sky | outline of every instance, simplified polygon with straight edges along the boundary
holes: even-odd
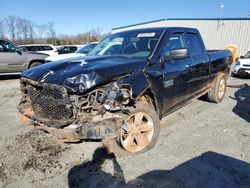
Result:
[[[114,28],[134,24],[166,18],[218,18],[222,16],[223,18],[248,17],[248,13],[250,10],[250,0],[122,0],[124,1],[116,0],[40,0],[0,0],[0,10],[1,8],[0,20],[10,15],[19,16],[33,21],[38,24],[45,24],[52,20],[55,24],[55,29],[58,34],[76,34],[86,32],[94,28],[101,28],[101,33],[110,32],[112,28]],[[221,5],[224,4],[223,14],[221,10]]]

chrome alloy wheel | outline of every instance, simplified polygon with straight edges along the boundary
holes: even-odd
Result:
[[[147,113],[143,112],[136,112],[128,117],[125,121],[120,132],[120,142],[124,149],[132,153],[140,151],[147,147],[150,143],[153,137],[154,131],[154,125],[153,120]]]
[[[219,85],[218,91],[218,95],[219,99],[222,99],[225,93],[226,84],[225,79],[221,79]]]

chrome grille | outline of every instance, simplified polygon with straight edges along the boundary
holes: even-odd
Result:
[[[72,117],[73,113],[71,104],[68,97],[67,91],[64,87],[56,85],[48,84],[43,84],[42,86],[38,86],[28,85],[27,87],[29,96],[30,96],[32,107],[37,117],[40,117],[53,120],[67,120]]]

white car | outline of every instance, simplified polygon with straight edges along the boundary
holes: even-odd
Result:
[[[50,56],[58,55],[58,51],[55,47],[55,46],[48,44],[30,44],[28,45],[23,45],[17,46],[20,48],[25,51],[37,52],[46,54]]]
[[[246,77],[250,77],[250,51],[248,51],[244,56],[240,56],[240,57],[235,65],[232,70],[232,75],[241,77],[242,76]]]
[[[56,56],[50,56],[45,59],[46,62],[50,62],[57,61],[65,59],[79,57],[84,56],[95,47],[98,43],[99,42],[91,42],[93,43],[89,43],[85,45],[81,48],[73,53],[64,54],[60,54]]]

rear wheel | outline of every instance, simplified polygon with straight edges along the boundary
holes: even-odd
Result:
[[[215,103],[220,103],[224,98],[226,91],[226,75],[224,73],[220,73],[216,79],[214,86],[212,88],[208,93],[208,100]]]

